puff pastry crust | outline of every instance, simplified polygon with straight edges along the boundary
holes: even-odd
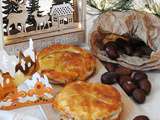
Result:
[[[82,81],[86,80],[87,78],[93,74],[96,68],[96,61],[94,57],[88,52],[76,46],[70,45],[65,45],[60,44],[56,45],[53,45],[49,47],[44,49],[38,53],[37,57],[39,69],[41,73],[45,74],[51,80],[52,80],[51,82],[58,84],[65,84],[70,83],[70,82],[79,80]]]
[[[74,82],[67,85],[56,97],[53,103],[53,107],[57,109],[59,112],[63,114],[63,116],[66,116],[66,119],[63,118],[63,120],[119,120],[119,118],[122,108],[121,96],[119,92],[113,87],[108,85],[105,85],[97,83],[87,83],[80,81],[76,82]]]

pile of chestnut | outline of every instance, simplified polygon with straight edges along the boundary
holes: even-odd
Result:
[[[145,101],[146,96],[150,93],[151,89],[151,84],[149,80],[148,81],[148,76],[142,71],[134,71],[124,67],[118,64],[110,63],[106,62],[102,62],[104,63],[104,65],[108,71],[109,72],[104,73],[101,77],[101,81],[102,83],[112,85],[110,84],[118,83],[123,89],[127,94],[127,95],[132,97],[134,101],[140,104],[144,103]]]
[[[153,50],[140,39],[138,38],[132,38],[134,37],[130,38],[127,40],[120,38],[119,38],[114,41],[106,42],[108,43],[104,44],[103,49],[106,53],[106,54],[110,59],[114,59],[114,60],[118,58],[119,58],[120,54],[125,54],[129,56],[147,57],[151,57],[150,56]]]
[[[148,117],[144,115],[139,115],[141,116],[137,116],[132,120],[149,120],[149,118]]]

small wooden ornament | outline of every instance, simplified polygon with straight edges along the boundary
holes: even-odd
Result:
[[[51,85],[50,85],[48,80],[46,76],[42,76],[38,73],[35,73],[32,77],[32,79],[30,79],[26,80],[23,84],[17,87],[18,88],[14,87],[13,91],[12,89],[9,89],[8,92],[10,93],[5,96],[3,95],[1,100],[0,103],[0,109],[5,110],[9,110],[16,109],[16,108],[28,106],[42,104],[52,103],[53,102],[54,94],[53,96],[54,90]],[[7,85],[4,85],[4,89],[5,87]],[[24,88],[27,86],[28,86],[28,88]],[[1,92],[5,92],[4,90]]]
[[[2,100],[8,95],[15,92],[16,91],[16,87],[13,81],[15,79],[12,77],[11,76],[8,72],[6,73],[4,73],[0,72],[0,82],[1,80],[0,87],[0,100]]]
[[[19,70],[25,75],[29,76],[36,72],[36,68],[37,64],[36,65],[36,61],[37,60],[33,61],[30,56],[26,56],[26,58],[23,53],[20,51],[19,54],[19,62],[16,66],[15,68],[15,72],[19,72],[17,71]]]

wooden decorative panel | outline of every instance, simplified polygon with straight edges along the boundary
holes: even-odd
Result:
[[[54,41],[57,37],[64,36],[65,34],[65,39],[70,33],[71,38],[75,38],[78,42],[78,43],[83,42],[84,42],[84,37],[80,38],[77,34],[81,33],[81,36],[84,36],[85,24],[84,25],[85,16],[84,11],[85,13],[85,2],[82,1],[84,0],[3,0],[1,1],[3,22],[2,25],[3,41],[5,48],[8,48],[8,46],[15,46],[15,44],[24,43],[22,42],[26,43],[31,37],[34,40],[43,40],[41,41],[48,39]],[[20,47],[21,50],[22,46],[18,46]],[[43,47],[42,43],[41,46]],[[68,41],[72,41],[72,39],[71,40]],[[13,50],[12,53],[14,53]]]

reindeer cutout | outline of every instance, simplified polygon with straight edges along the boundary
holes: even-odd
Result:
[[[61,4],[55,4],[51,5],[51,3],[48,3],[49,6],[50,4],[50,10],[47,11],[49,13],[43,16],[38,16],[38,14],[36,13],[41,12],[38,10],[42,10],[43,12],[47,12],[46,11],[41,9],[42,8],[44,9],[41,2],[39,2],[44,0],[34,0],[36,1],[28,0],[12,0],[9,2],[3,2],[5,5],[5,7],[3,7],[3,14],[5,14],[6,15],[4,20],[5,28],[4,26],[6,35],[12,35],[19,33],[18,37],[22,35],[23,37],[23,32],[27,32],[25,35],[29,35],[36,34],[35,27],[36,25],[36,30],[41,30],[45,29],[45,27],[45,26],[49,26],[46,29],[52,28],[50,29],[53,30],[58,30],[66,26],[68,27],[74,23],[74,4],[71,2],[61,2]],[[10,25],[14,25],[16,30],[20,30],[18,32],[14,30],[12,34],[11,33],[13,29],[11,29],[12,26]],[[35,31],[31,33],[30,32],[29,34],[30,31]],[[10,1],[8,0],[3,0],[6,1]],[[9,4],[11,7],[8,7]],[[12,6],[13,6],[14,6],[13,9]],[[70,1],[72,0],[67,0]],[[13,12],[8,12],[11,11]],[[7,34],[6,32],[7,30]]]
[[[37,10],[33,12],[32,15],[34,15],[35,20],[37,24],[36,29],[37,31],[39,26],[41,30],[41,25],[43,24],[42,30],[43,29],[44,29],[47,24],[49,27],[49,20],[50,16],[49,15],[45,15],[41,17],[37,16],[38,12]]]
[[[22,49],[26,47],[27,42],[30,37],[34,40],[40,40],[38,41],[34,41],[38,44],[35,44],[35,48],[38,50],[45,47],[45,46],[55,42],[55,40],[60,43],[64,41],[66,43],[70,42],[75,41],[71,39],[77,39],[76,40],[76,42],[81,41],[83,41],[81,36],[80,34],[83,34],[83,32],[78,33],[80,32],[77,30],[84,30],[84,18],[83,13],[84,15],[84,10],[78,11],[78,8],[80,8],[82,4],[82,0],[1,0],[2,2],[1,6],[2,10],[2,30],[4,38],[3,40],[4,42],[4,46],[7,52],[12,54],[17,52],[18,49]],[[62,39],[64,40],[59,39],[60,35],[62,38],[64,37],[68,39]],[[74,31],[73,35],[69,35],[69,33]],[[26,71],[22,69],[20,65],[19,64],[21,70],[26,73]],[[47,39],[47,43],[45,42],[40,42]]]
[[[21,25],[21,32],[26,32],[26,21],[28,17],[28,14],[25,1],[23,2],[18,4],[19,6],[18,11],[22,11],[19,13],[10,13],[7,17],[7,18],[9,21],[7,26],[7,30],[8,36],[10,34],[9,29],[12,24],[14,24],[16,29],[18,29],[18,23],[22,24]]]

